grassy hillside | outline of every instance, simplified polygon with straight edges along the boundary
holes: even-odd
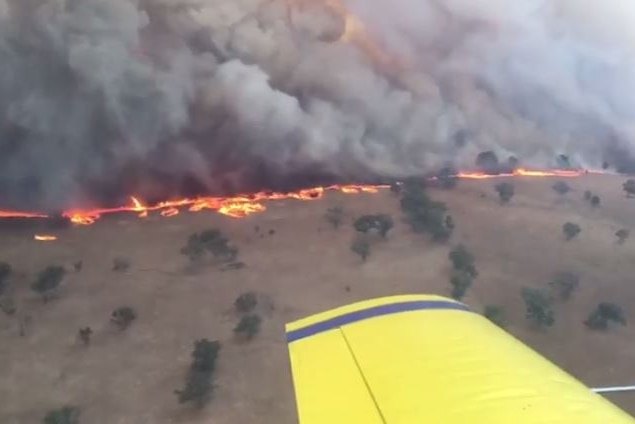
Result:
[[[453,191],[432,191],[433,197],[447,203],[458,225],[449,244],[432,243],[426,236],[413,234],[402,221],[397,197],[391,193],[348,195],[333,193],[320,200],[270,202],[267,212],[242,219],[233,219],[209,213],[185,214],[170,218],[109,217],[92,226],[59,231],[56,243],[33,242],[31,230],[3,230],[0,234],[0,258],[16,270],[5,298],[12,298],[18,311],[12,317],[0,312],[0,423],[38,423],[47,411],[70,403],[81,408],[81,423],[102,424],[225,423],[296,423],[294,398],[283,331],[284,323],[324,309],[376,296],[407,293],[450,293],[448,249],[460,241],[474,253],[480,275],[464,300],[479,312],[488,303],[505,307],[509,331],[591,386],[635,383],[635,326],[619,327],[606,332],[589,332],[582,322],[600,300],[621,304],[628,318],[635,315],[635,238],[617,246],[614,234],[620,227],[635,230],[635,200],[626,199],[621,189],[622,177],[589,176],[567,181],[576,190],[561,198],[551,189],[554,179],[513,179],[517,193],[509,205],[501,206],[493,189],[495,181],[464,181]],[[195,339],[206,338],[222,341],[213,401],[201,412],[178,404],[173,390],[183,387]],[[535,331],[525,320],[520,287],[546,287],[553,275],[563,270],[581,275],[580,287],[570,301],[556,306],[556,325],[545,331]],[[239,258],[247,265],[244,269],[221,271],[216,265],[193,269],[179,252],[191,233],[219,227],[240,250]],[[353,217],[366,213],[390,213],[396,222],[386,241],[373,240],[371,256],[365,264],[350,251]],[[240,318],[232,306],[237,296],[246,291],[257,292],[261,301],[258,310],[263,319],[262,330],[251,342],[236,342],[232,330]],[[82,259],[82,271],[68,274],[54,299],[45,303],[28,288],[40,270],[50,264],[68,266]],[[121,306],[132,306],[139,316],[126,331],[119,331],[108,321],[113,310]],[[345,225],[334,231],[323,219],[326,209],[340,205],[346,213]],[[583,232],[574,240],[565,243],[561,227],[567,220],[579,224]],[[77,330],[88,325],[93,329],[91,345],[85,348],[77,341]],[[634,414],[635,394],[610,398]],[[586,189],[601,195],[601,207],[593,208],[582,197]],[[112,271],[114,257],[127,257],[132,265],[124,272]]]

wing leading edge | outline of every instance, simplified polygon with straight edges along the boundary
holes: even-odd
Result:
[[[480,315],[471,312],[464,304],[440,297],[412,295],[381,298],[353,304],[319,314],[288,324],[286,329],[300,424],[364,423],[413,424],[417,423],[444,424],[552,424],[575,424],[635,423],[632,418]]]

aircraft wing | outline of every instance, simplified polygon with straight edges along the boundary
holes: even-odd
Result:
[[[300,424],[307,424],[530,424],[610,424],[635,423],[634,419],[504,331],[461,303],[441,297],[412,295],[381,298],[348,305],[287,324],[286,331]]]

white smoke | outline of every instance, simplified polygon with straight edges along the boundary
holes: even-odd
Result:
[[[64,207],[102,193],[164,195],[193,180],[207,190],[218,190],[232,183],[234,188],[270,172],[282,178],[311,170],[351,178],[368,175],[403,175],[427,172],[450,162],[469,167],[480,150],[494,150],[499,156],[514,155],[529,165],[549,166],[558,154],[566,154],[582,165],[596,167],[605,161],[634,155],[635,117],[635,4],[627,0],[613,0],[599,4],[591,0],[533,0],[476,2],[467,0],[70,0],[0,0],[0,202],[45,207]],[[341,14],[346,8],[364,25],[351,34],[353,22]]]

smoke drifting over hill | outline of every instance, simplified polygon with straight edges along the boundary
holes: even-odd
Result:
[[[631,1],[553,0],[489,1],[486,6],[463,0],[0,0],[0,204],[24,207],[57,208],[116,200],[131,193],[150,198],[197,192],[223,192],[261,186],[276,188],[282,184],[330,176],[350,180],[376,175],[400,176],[425,172],[453,161],[457,166],[471,164],[479,151],[493,150],[500,156],[515,155],[528,165],[551,166],[557,154],[566,154],[580,165],[598,167],[605,159],[617,166],[635,152],[635,46],[635,6]]]

